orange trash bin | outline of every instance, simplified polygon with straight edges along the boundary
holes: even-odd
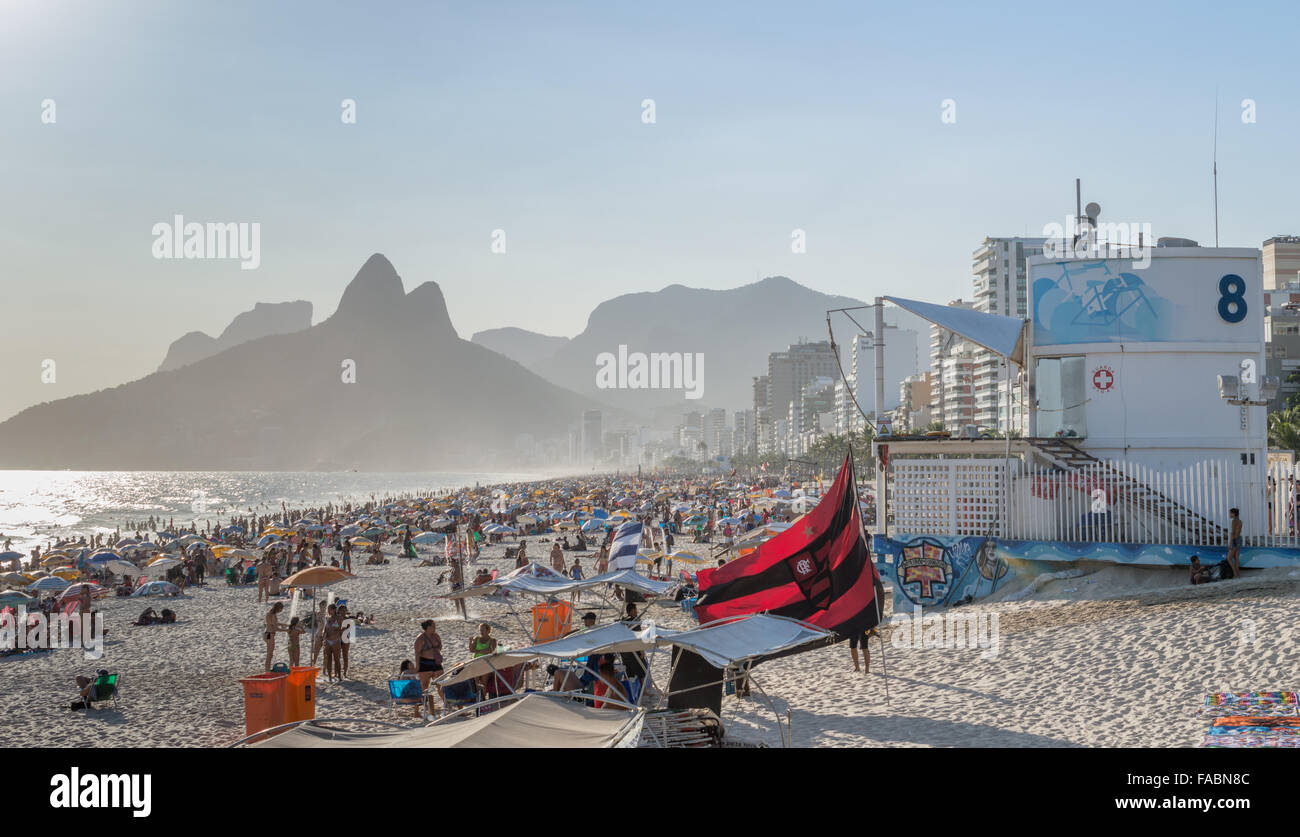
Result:
[[[241,679],[240,683],[244,686],[244,702],[246,735],[252,735],[258,732],[284,723],[285,705],[285,687],[287,675],[268,672]]]
[[[314,719],[316,703],[316,679],[321,667],[303,666],[292,666],[286,682],[286,698],[284,716],[284,723]]]

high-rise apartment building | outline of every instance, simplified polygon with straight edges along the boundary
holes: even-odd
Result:
[[[1029,316],[1030,294],[1027,284],[1026,258],[1042,254],[1046,238],[997,238],[989,237],[973,252],[973,268],[974,310],[1022,319]],[[1003,431],[1012,426],[1020,430],[1019,387],[1015,368],[1009,369],[999,356],[980,347],[972,346],[973,376],[973,424]],[[1007,412],[1007,386],[1008,372],[1011,376],[1011,414]]]

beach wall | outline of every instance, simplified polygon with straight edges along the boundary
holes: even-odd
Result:
[[[1083,562],[1139,566],[1188,566],[1194,554],[1207,566],[1226,560],[1228,549],[1223,546],[1133,544],[1001,539],[972,536],[947,536],[903,533],[892,536],[873,535],[872,548],[879,572],[894,588],[894,612],[911,611],[914,605],[929,609],[985,598],[1017,577],[1029,580],[1044,573],[1070,569]],[[1248,547],[1240,550],[1240,566],[1249,569],[1300,567],[1300,547]]]

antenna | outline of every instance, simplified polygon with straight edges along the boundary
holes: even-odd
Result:
[[[1218,88],[1216,85],[1214,132],[1213,161],[1214,209],[1215,247],[1219,248],[1219,231],[1218,208],[1217,181],[1217,133],[1219,109]]]

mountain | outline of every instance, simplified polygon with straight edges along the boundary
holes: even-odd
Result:
[[[505,327],[477,332],[471,338],[472,342],[484,346],[517,362],[534,371],[538,371],[565,345],[569,342],[569,338],[545,335],[523,329],[512,327]]]
[[[767,355],[802,339],[811,341],[826,340],[826,310],[864,304],[851,298],[820,293],[779,275],[733,289],[709,290],[672,285],[656,292],[626,294],[602,303],[591,313],[585,330],[559,348],[550,359],[536,367],[548,380],[580,393],[596,396],[621,409],[640,410],[671,403],[691,412],[704,406],[737,409],[752,406],[752,378],[766,373]],[[603,352],[617,354],[620,345],[627,345],[627,352],[701,353],[705,362],[701,399],[686,399],[684,389],[598,389],[596,385],[597,359]],[[837,342],[847,343],[851,332],[836,322]]]
[[[312,307],[310,302],[299,300],[285,303],[256,303],[253,309],[238,314],[217,339],[201,331],[189,332],[172,343],[164,360],[157,371],[170,371],[212,356],[242,343],[268,336],[296,332],[311,327]]]
[[[294,470],[298,469],[417,470],[479,467],[502,463],[522,433],[539,440],[562,437],[594,403],[543,380],[517,363],[456,335],[439,285],[428,281],[406,294],[400,277],[385,256],[374,254],[347,287],[333,316],[305,330],[250,340],[179,369],[156,373],[117,387],[34,406],[0,424],[0,461],[8,468]]]

